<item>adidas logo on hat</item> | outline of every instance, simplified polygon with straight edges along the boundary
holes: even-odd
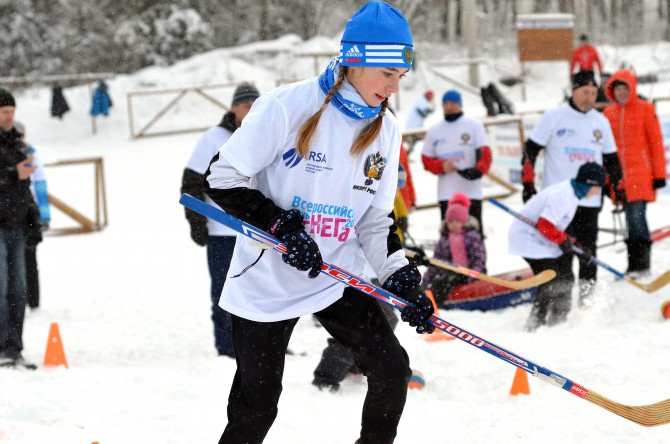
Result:
[[[345,61],[348,62],[353,63],[357,63],[361,61],[363,57],[363,53],[359,50],[357,45],[355,45],[348,49],[344,55]]]

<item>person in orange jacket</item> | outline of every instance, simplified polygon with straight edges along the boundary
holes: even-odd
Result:
[[[582,34],[580,37],[580,44],[573,52],[570,64],[570,75],[572,76],[575,72],[575,67],[579,67],[578,71],[589,71],[595,80],[594,66],[598,68],[598,75],[602,75],[602,65],[597,51],[590,43],[586,34]]]
[[[606,95],[613,103],[603,111],[611,125],[624,175],[624,185],[627,201],[624,205],[628,230],[627,246],[628,252],[628,267],[627,274],[633,277],[640,277],[649,274],[650,266],[651,241],[646,216],[646,204],[656,200],[656,189],[666,186],[666,164],[662,134],[653,104],[639,98],[636,91],[637,81],[636,74],[628,70],[619,70],[610,77],[605,88]]]

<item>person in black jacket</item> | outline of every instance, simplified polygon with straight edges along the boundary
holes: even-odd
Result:
[[[0,367],[22,367],[35,370],[35,365],[25,361],[21,353],[23,349],[22,335],[27,295],[25,260],[25,244],[24,231],[28,228],[39,224],[39,212],[30,190],[30,175],[36,170],[31,161],[22,150],[21,135],[14,127],[15,99],[7,90],[0,89],[0,311]]]

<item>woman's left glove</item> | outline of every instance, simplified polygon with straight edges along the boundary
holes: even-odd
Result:
[[[301,271],[305,271],[309,270],[308,277],[315,278],[319,275],[322,268],[323,262],[318,246],[314,240],[306,233],[304,229],[302,213],[298,209],[293,209],[288,211],[283,210],[271,221],[268,232],[279,239],[286,247],[288,251],[282,254],[282,260],[289,265],[296,268]]]
[[[399,269],[390,276],[381,287],[414,305],[408,306],[402,311],[401,316],[402,321],[407,322],[413,327],[416,327],[417,334],[432,333],[436,328],[428,321],[434,312],[433,304],[422,289],[420,288],[421,276],[415,264],[411,263]]]

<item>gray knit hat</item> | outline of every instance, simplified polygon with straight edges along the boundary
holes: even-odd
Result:
[[[238,85],[234,92],[232,103],[232,105],[244,102],[256,100],[260,95],[260,94],[256,87],[248,83],[242,83]]]
[[[11,107],[15,107],[16,106],[14,97],[13,96],[10,92],[5,89],[1,88],[0,89],[0,107],[11,106]]]

